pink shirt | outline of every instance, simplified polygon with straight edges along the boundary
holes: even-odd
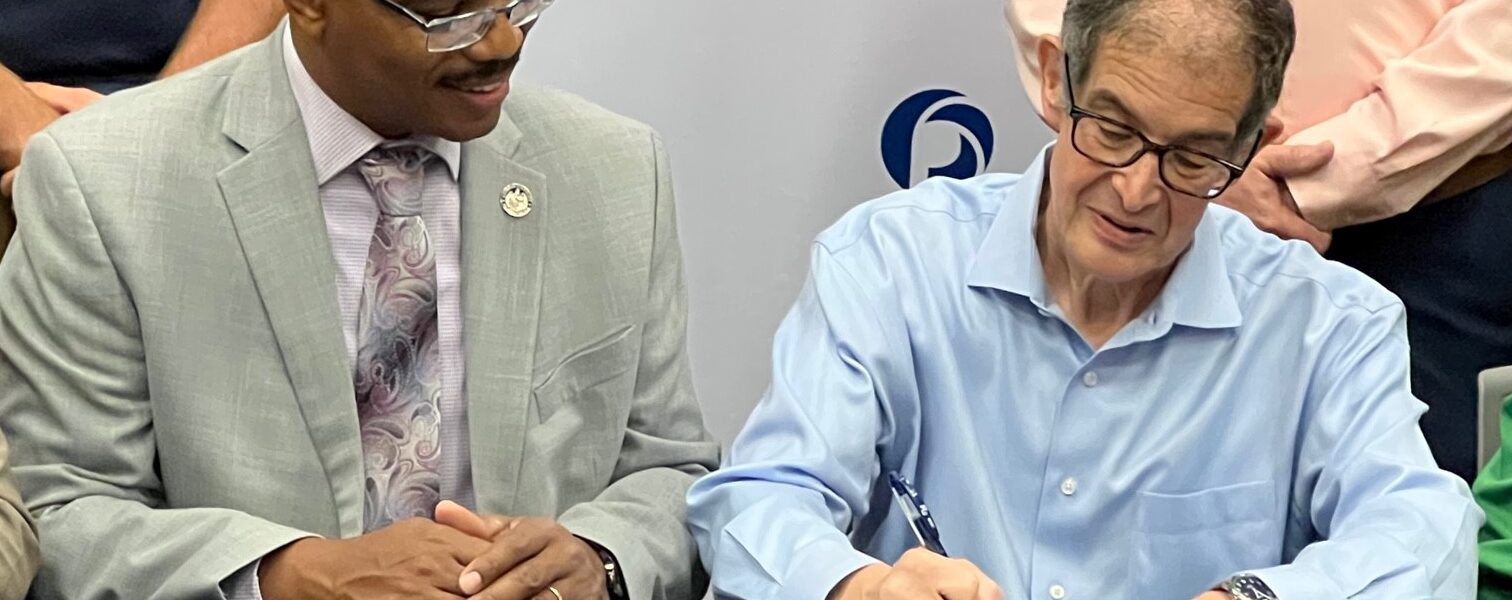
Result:
[[[1512,0],[1293,0],[1299,36],[1276,114],[1286,125],[1286,143],[1311,144],[1331,140],[1337,149],[1333,161],[1316,173],[1287,181],[1306,219],[1325,229],[1383,219],[1410,209],[1471,159],[1512,145]],[[1039,111],[1039,73],[1035,44],[1041,35],[1058,35],[1066,0],[1006,0],[1005,12],[1018,46],[1018,70],[1032,102]]]

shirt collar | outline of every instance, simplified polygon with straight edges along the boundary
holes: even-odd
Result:
[[[283,51],[287,73],[308,137],[317,177],[317,185],[323,185],[375,148],[391,141],[378,134],[342,108],[323,91],[313,79],[299,57],[288,28],[283,27]],[[431,151],[442,159],[454,181],[458,178],[460,169],[461,143],[432,136],[414,136],[408,140]]]
[[[967,282],[968,286],[990,288],[1025,297],[1041,310],[1059,313],[1048,287],[1035,240],[1035,231],[1041,193],[1048,175],[1047,169],[1054,143],[1044,149],[1016,185],[1005,189],[1001,207],[970,267]],[[1219,225],[1205,214],[1194,235],[1192,245],[1179,261],[1171,276],[1146,314],[1154,322],[1209,329],[1233,328],[1241,325],[1242,317],[1229,277]]]

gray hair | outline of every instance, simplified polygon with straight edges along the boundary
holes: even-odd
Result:
[[[1249,58],[1254,77],[1251,99],[1241,119],[1236,133],[1239,140],[1244,140],[1260,129],[1266,116],[1278,102],[1287,65],[1294,46],[1296,33],[1292,8],[1289,0],[1187,0],[1224,13],[1231,18],[1242,40],[1227,40],[1232,51]],[[1156,0],[1068,0],[1062,30],[1064,49],[1070,59],[1072,72],[1065,75],[1075,85],[1084,85],[1091,68],[1093,56],[1106,39],[1128,34],[1146,26],[1139,10],[1148,4],[1157,4]],[[1145,31],[1158,36],[1169,32]],[[1241,42],[1233,48],[1232,41]]]

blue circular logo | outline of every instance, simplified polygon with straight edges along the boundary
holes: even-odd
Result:
[[[945,88],[921,91],[904,100],[884,122],[881,139],[881,149],[884,166],[891,177],[901,188],[911,188],[915,133],[921,123],[938,122],[953,123],[966,131],[959,135],[959,154],[951,164],[928,168],[928,177],[941,176],[962,179],[978,176],[991,160],[994,147],[994,132],[990,121],[986,114],[975,106],[964,102],[965,95]]]

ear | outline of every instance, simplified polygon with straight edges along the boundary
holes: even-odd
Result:
[[[1286,135],[1284,124],[1280,118],[1271,113],[1266,118],[1260,145],[1263,147],[1273,144],[1278,144],[1284,142]]]
[[[291,31],[298,33],[302,37],[309,39],[318,38],[321,34],[327,21],[327,13],[329,6],[326,0],[283,0],[288,12]]]
[[[1066,84],[1068,75],[1065,71],[1060,37],[1047,35],[1040,38],[1037,44],[1037,54],[1040,71],[1042,117],[1051,128],[1059,133],[1068,119],[1069,110],[1066,99]]]

